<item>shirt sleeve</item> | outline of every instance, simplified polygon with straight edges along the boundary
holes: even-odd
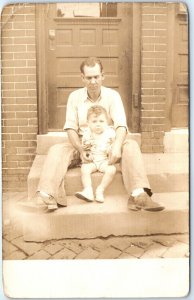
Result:
[[[123,103],[120,96],[118,92],[115,91],[111,104],[110,111],[110,115],[112,120],[113,120],[114,127],[115,131],[118,127],[125,127],[128,132],[128,130],[127,125],[125,112],[124,108]]]
[[[64,127],[65,132],[68,129],[75,129],[73,130],[78,131],[78,116],[77,112],[76,101],[75,97],[72,92],[69,96],[67,103],[66,117],[66,121]]]

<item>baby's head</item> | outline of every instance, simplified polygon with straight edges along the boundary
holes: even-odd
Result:
[[[96,105],[89,108],[87,114],[87,119],[88,125],[91,131],[97,134],[99,134],[103,133],[106,128],[108,124],[108,117],[107,112],[103,107],[99,105]]]

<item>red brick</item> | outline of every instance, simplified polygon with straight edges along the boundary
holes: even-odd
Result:
[[[8,68],[4,67],[6,68],[2,68],[2,75],[13,75],[14,73],[14,69],[12,68]]]
[[[5,133],[18,133],[18,127],[9,127],[5,126],[2,128],[2,132]]]
[[[32,166],[32,161],[26,161],[28,162],[20,161],[18,163],[18,167],[21,167],[26,168],[24,167],[29,168]]]
[[[167,8],[165,7],[143,7],[142,9],[142,13],[145,14],[167,14]]]
[[[31,104],[30,107],[32,105],[37,107],[37,98],[34,98],[30,97],[32,98],[27,97],[25,98],[16,98],[16,104]]]
[[[30,140],[28,141],[36,140],[37,136],[36,134],[32,134],[28,133],[30,134],[23,134],[23,140]]]
[[[167,37],[142,37],[142,41],[143,43],[147,43],[148,45],[148,43],[159,44],[166,44],[167,42]]]
[[[166,82],[164,81],[158,81],[160,82],[156,81],[153,82],[149,81],[143,81],[142,84],[142,88],[165,88],[166,86]]]
[[[167,44],[156,44],[158,45],[154,45],[155,52],[156,51],[167,51]]]
[[[2,119],[15,119],[15,112],[3,112],[2,115]]]
[[[17,149],[12,147],[13,148],[4,148],[3,152],[5,155],[10,154],[17,154]]]
[[[26,89],[35,89],[36,87],[36,83],[23,82],[21,83],[15,83],[15,87],[16,91],[18,88],[19,90]],[[27,82],[27,78],[26,76],[26,80]]]
[[[27,66],[30,67],[36,67],[36,60],[35,60],[31,59],[33,60],[28,60],[27,62]],[[29,51],[29,50],[28,49],[28,51]],[[32,49],[32,51],[33,51],[33,50]]]
[[[3,168],[17,168],[18,166],[18,162],[4,162],[2,165]]]
[[[30,126],[32,127],[26,126],[28,127],[19,127],[19,132],[22,133],[37,133],[38,129],[37,126]]]
[[[162,81],[166,80],[166,74],[154,74],[154,79],[157,81]]]
[[[4,37],[12,37],[21,36],[25,36],[25,30],[3,30],[2,35]]]
[[[153,21],[155,20],[155,16],[152,14],[148,15],[142,14],[142,24],[144,27],[145,22]],[[151,23],[153,22],[149,22]]]
[[[141,145],[141,151],[144,153],[152,153],[152,145]]]
[[[28,125],[37,125],[38,123],[38,119],[36,118],[32,119],[29,119],[28,121]]]
[[[8,120],[4,120],[4,126],[27,126],[28,124],[28,120],[26,119],[13,119],[15,120],[11,119],[6,119]]]
[[[143,52],[143,58],[158,58],[156,59],[161,58],[166,58],[166,52],[158,52],[160,51],[156,52],[151,52],[145,51],[147,52]]]
[[[36,57],[36,53],[28,52],[24,53],[14,53],[14,59],[16,60],[20,60],[35,59]]]
[[[36,148],[31,148],[27,147],[29,148],[18,148],[17,150],[19,155],[20,154],[35,154],[36,152]]]
[[[26,36],[31,37],[29,36],[33,36],[34,38],[35,34],[35,29],[29,29],[27,30],[26,31]]]
[[[13,28],[16,29],[34,29],[35,25],[34,22],[16,22],[14,23],[13,24]]]
[[[155,64],[155,59],[153,58],[154,59],[148,58],[143,58],[142,61],[142,65],[145,66],[154,66]]]
[[[150,37],[154,37],[155,35],[155,31],[152,29],[150,29],[150,30],[146,28],[146,29],[143,28],[142,32],[142,36],[147,37],[145,36]]]
[[[155,61],[155,65],[158,66],[166,66],[167,65],[167,61],[165,57],[164,59],[156,59]]]
[[[164,151],[164,146],[162,145],[153,145],[152,147],[152,151],[156,153],[161,153],[159,152],[163,153]]]
[[[36,74],[36,68],[30,67],[32,68],[27,67],[25,68],[15,68],[15,74],[26,74],[31,75],[32,74]]]
[[[155,23],[155,29],[164,29],[168,30],[167,23]]]
[[[164,89],[157,88],[159,89],[154,89],[154,95],[165,95],[166,93],[166,89],[162,88]]]
[[[146,88],[143,88],[141,89],[142,95],[153,95],[153,89]]]
[[[28,96],[32,97],[36,97],[37,96],[37,92],[35,88],[34,90],[28,90]]]
[[[167,29],[165,28],[166,29],[155,30],[155,36],[163,37],[167,36]]]
[[[4,66],[7,67],[15,68],[18,67],[26,67],[26,60],[13,60],[11,61],[3,61],[3,68]]]
[[[162,111],[157,111],[151,110],[147,111],[143,110],[141,111],[141,115],[143,118],[146,117],[144,118],[149,117],[164,117],[164,111],[160,110]]]
[[[155,79],[155,75],[153,74],[145,74],[145,73],[141,75],[141,80],[144,81],[150,81],[150,82],[154,80]]]
[[[141,103],[141,109],[144,110],[153,110],[154,108],[154,104],[150,104],[149,102],[149,104]]]
[[[10,139],[13,140],[22,140],[22,134],[18,134],[20,133],[16,134],[10,134]]]
[[[12,52],[10,53],[17,52],[26,52],[26,45],[2,45],[2,53],[5,52]]]
[[[14,90],[14,83],[9,83],[7,82],[5,83],[6,82],[2,83],[2,89],[5,90]]]
[[[161,14],[163,15],[155,15],[155,22],[162,22],[167,23],[167,15],[165,14]]]
[[[34,37],[18,37],[14,38],[14,44],[17,44],[15,45],[19,44],[23,45],[24,44],[29,44],[27,45],[31,44],[29,45],[34,44],[35,44],[35,40]]]
[[[27,97],[28,95],[29,94],[27,90],[21,90],[23,91],[19,90],[21,91],[17,90],[19,91],[2,91],[2,96],[5,97]]]
[[[5,37],[3,39],[2,37],[1,44],[4,45],[12,45],[13,43],[13,38]]]
[[[10,76],[4,75],[2,78],[3,82],[15,82],[13,83],[20,82],[27,82],[27,75],[22,75],[18,76],[20,75],[16,75]]]
[[[8,15],[8,16],[13,13],[13,5],[9,5],[11,4],[7,5],[3,8],[2,13],[2,15]]]
[[[142,48],[144,52],[147,51],[154,51],[154,44],[145,44],[145,42],[142,46]]]
[[[163,96],[159,96],[155,97],[157,96],[152,96],[142,95],[142,103],[164,103],[165,101],[165,97]]]
[[[28,155],[7,155],[6,157],[7,161],[29,161],[30,160],[30,156]]]
[[[156,66],[150,67],[152,66],[148,67],[142,66],[141,69],[142,69],[142,73],[160,73],[158,74],[163,73],[165,72],[165,68],[163,67],[154,67]]]
[[[23,118],[21,119],[26,118],[34,118],[38,115],[37,114],[36,112],[16,112],[16,118]]]
[[[23,141],[6,141],[5,144],[6,147],[28,147],[28,143],[29,142],[25,141],[21,140]]]
[[[22,111],[28,111],[28,105],[15,105],[11,104],[13,105],[4,105],[4,110],[8,112],[11,111],[16,111],[14,112],[20,111],[24,112]]]
[[[33,14],[31,15],[26,15],[25,18],[26,21],[35,21],[35,15]]]

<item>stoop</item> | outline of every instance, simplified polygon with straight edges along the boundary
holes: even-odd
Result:
[[[168,153],[143,154],[144,161],[149,180],[154,194],[153,199],[164,205],[167,209],[156,213],[143,211],[133,212],[127,210],[127,195],[123,183],[119,165],[117,167],[117,173],[113,181],[107,190],[105,204],[87,203],[74,197],[75,192],[81,189],[80,168],[71,169],[67,173],[65,180],[65,186],[67,197],[67,206],[49,214],[33,214],[27,213],[23,214],[24,220],[24,239],[27,241],[41,241],[53,239],[72,238],[92,238],[101,236],[105,237],[111,235],[138,235],[182,233],[188,232],[188,209],[189,205],[188,192],[188,150],[180,143],[181,139],[176,131],[179,141],[175,137],[176,143],[176,149],[167,142],[172,140],[168,136],[165,141],[165,149],[172,149]],[[28,179],[28,201],[34,196],[46,154],[51,145],[64,141],[66,138],[65,133],[59,134],[54,133],[38,137],[37,155],[29,174]],[[102,175],[99,173],[92,174],[94,189],[98,184]],[[142,139],[139,134],[131,136],[140,144]],[[188,137],[184,137],[186,142]]]

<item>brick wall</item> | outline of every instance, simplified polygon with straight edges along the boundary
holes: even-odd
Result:
[[[36,79],[36,64],[35,41],[35,6],[32,4],[17,4],[7,6],[3,9],[1,22],[2,20],[2,156],[3,190],[22,190],[26,189],[26,179],[31,165],[35,155],[36,145],[37,123],[37,102]]]
[[[165,127],[165,105],[167,89],[166,91],[167,63],[167,42],[168,10],[167,3],[144,3],[142,6],[142,32],[141,67],[141,121],[142,143],[142,152],[164,152],[163,140]]]

